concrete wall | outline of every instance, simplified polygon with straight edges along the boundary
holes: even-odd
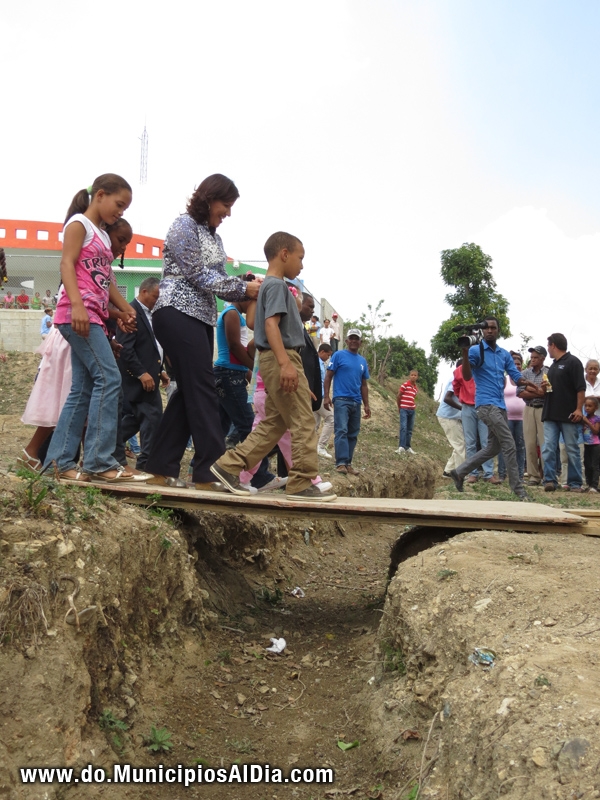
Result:
[[[42,342],[40,331],[41,322],[43,315],[43,311],[0,309],[0,351],[17,351],[34,352]]]

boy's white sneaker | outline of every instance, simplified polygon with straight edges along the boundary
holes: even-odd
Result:
[[[410,447],[406,449],[409,454],[416,454],[414,450]]]
[[[394,452],[398,454],[402,454],[406,452],[405,448],[401,447],[400,447],[394,451]]]
[[[325,448],[319,447],[317,453],[322,457],[329,459],[333,458],[332,457]]]

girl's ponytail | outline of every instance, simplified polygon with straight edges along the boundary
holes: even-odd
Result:
[[[90,194],[89,189],[84,189],[77,192],[73,198],[70,205],[65,219],[65,223],[75,214],[79,213],[83,214],[88,209],[90,202]]]
[[[103,190],[107,194],[112,194],[124,189],[130,192],[132,191],[131,187],[127,181],[119,175],[108,173],[96,178],[91,186],[86,189],[81,190],[76,194],[71,202],[65,221],[65,224],[75,213],[84,213],[88,208],[93,197],[99,190]]]

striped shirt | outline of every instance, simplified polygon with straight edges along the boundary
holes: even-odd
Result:
[[[416,409],[415,398],[418,392],[418,387],[407,380],[399,389],[398,398],[398,407],[402,409]]]

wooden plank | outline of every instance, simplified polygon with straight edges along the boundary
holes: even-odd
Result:
[[[353,519],[399,525],[426,525],[472,529],[485,529],[548,532],[562,529],[566,532],[582,531],[588,525],[586,520],[575,514],[533,503],[460,500],[418,500],[387,498],[355,498],[339,497],[336,501],[324,503],[314,502],[299,503],[288,499],[282,494],[261,494],[248,497],[218,492],[202,492],[192,489],[150,486],[140,483],[107,484],[94,482],[94,486],[126,501],[144,505],[149,505],[148,495],[161,494],[160,505],[188,510],[308,519],[315,517],[334,519]]]

